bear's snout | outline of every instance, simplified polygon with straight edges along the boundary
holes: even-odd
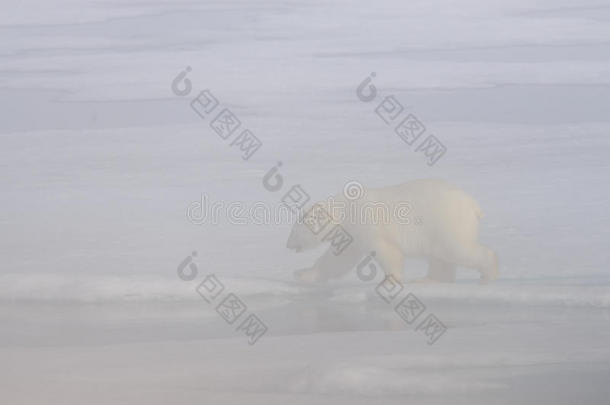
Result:
[[[286,247],[290,250],[294,250],[298,253],[302,251],[302,247],[301,245],[294,242],[293,242],[289,239],[287,242]]]

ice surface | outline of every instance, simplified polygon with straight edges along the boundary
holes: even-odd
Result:
[[[19,404],[60,403],[219,403],[370,404],[607,403],[610,365],[609,191],[610,5],[602,2],[475,0],[287,2],[273,1],[144,1],[30,0],[0,4],[0,253],[0,353],[0,402]],[[296,255],[284,248],[290,223],[273,225],[189,223],[187,207],[204,194],[214,202],[280,205],[281,193],[271,193],[261,186],[262,176],[280,160],[287,185],[301,184],[315,201],[340,191],[348,180],[379,187],[418,178],[445,178],[477,197],[484,211],[480,239],[497,251],[501,262],[499,281],[479,286],[475,273],[461,268],[457,285],[406,285],[449,329],[432,347],[375,294],[375,284],[362,284],[353,275],[325,286],[312,287],[293,282],[292,271],[311,265],[320,251]],[[400,140],[355,93],[356,86],[373,71],[380,96],[393,95],[447,146],[448,152],[434,167]],[[208,88],[263,141],[263,147],[247,162],[190,109],[190,98],[173,95],[170,82],[188,65],[194,93]],[[205,275],[213,273],[269,325],[269,332],[253,347],[194,291]],[[176,276],[177,265],[195,250],[199,279],[186,283]],[[423,276],[426,264],[413,260],[405,268],[406,280]]]

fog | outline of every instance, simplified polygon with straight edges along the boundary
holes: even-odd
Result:
[[[518,0],[412,1],[150,1],[27,0],[0,4],[0,319],[0,401],[13,404],[192,404],[196,403],[251,404],[448,404],[604,404],[610,391],[610,339],[609,205],[610,3]],[[406,257],[399,284],[384,284],[383,263],[366,260],[371,250],[384,257],[365,232],[352,232],[357,254],[339,252],[322,274],[347,273],[326,282],[310,283],[301,277],[324,253],[322,246],[299,253],[286,247],[293,224],[305,219],[308,208],[334,195],[353,203],[361,194],[422,179],[442,179],[472,197],[482,210],[477,240],[498,254],[498,278],[482,284],[478,270],[457,262],[456,282],[411,282],[427,276],[427,257]],[[442,215],[422,214],[412,198],[397,198],[387,211],[395,224],[398,204],[403,203],[406,238],[414,232],[421,253],[450,226]],[[405,299],[420,306],[417,314],[401,312],[397,307]],[[442,334],[427,328],[432,320],[440,322]],[[361,271],[375,267],[378,273],[364,278]],[[405,241],[384,241],[405,250]]]

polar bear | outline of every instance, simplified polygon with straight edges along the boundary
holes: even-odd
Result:
[[[294,224],[287,242],[287,248],[300,252],[328,243],[329,239],[324,232],[315,233],[312,222],[320,219],[320,214],[328,216],[329,228],[339,226],[351,236],[352,242],[340,254],[333,245],[310,268],[294,272],[297,278],[304,281],[317,282],[339,277],[353,269],[364,256],[372,252],[386,275],[390,275],[401,282],[405,258],[422,258],[428,260],[428,275],[419,282],[455,282],[456,265],[477,270],[483,283],[498,278],[498,261],[495,252],[478,242],[478,228],[482,213],[478,203],[464,191],[442,180],[424,179],[382,188],[363,188],[356,198],[346,192],[335,195],[315,204],[301,220]]]

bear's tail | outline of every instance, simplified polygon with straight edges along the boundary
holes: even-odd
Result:
[[[472,198],[470,198],[472,202],[472,205],[474,212],[475,217],[480,221],[484,216],[484,214],[480,206],[477,201]]]
[[[479,206],[477,205],[475,208],[475,215],[479,221],[484,217],[484,214]]]

